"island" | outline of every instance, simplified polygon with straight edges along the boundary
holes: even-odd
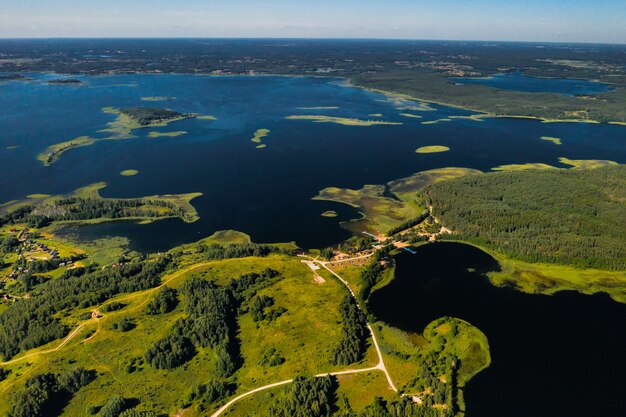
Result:
[[[178,121],[191,118],[195,118],[198,114],[188,113],[186,114],[167,109],[159,108],[124,108],[118,109],[110,107],[102,108],[103,113],[116,115],[116,119],[108,124],[107,128],[100,131],[100,133],[108,133],[108,136],[101,137],[85,136],[81,136],[71,140],[51,145],[38,155],[37,159],[42,162],[45,166],[49,166],[58,160],[62,154],[72,149],[91,145],[99,141],[109,140],[130,139],[137,136],[132,135],[132,130],[152,127],[162,127]],[[172,137],[181,135],[187,132],[183,131],[175,132],[150,132],[148,136],[152,138],[165,137]]]
[[[397,122],[393,122],[378,120],[365,120],[354,118],[335,117],[322,115],[293,115],[285,117],[288,120],[304,120],[319,123],[333,123],[348,126],[359,126],[363,127],[381,125],[400,125],[403,123]]]
[[[20,74],[0,74],[0,81],[10,81],[25,80],[28,79],[24,76]]]
[[[418,148],[415,152],[421,154],[446,152],[450,150],[450,148],[445,146],[439,145],[429,145],[431,146],[426,146]]]
[[[99,191],[106,187],[107,183],[101,182],[82,187],[69,194],[52,196],[45,194],[31,194],[24,200],[11,202],[0,207],[0,224],[25,223],[32,227],[39,227],[47,225],[53,222],[70,222],[95,223],[112,220],[139,220],[145,222],[154,221],[160,219],[177,217],[186,222],[191,223],[199,219],[198,214],[190,202],[195,198],[199,197],[203,193],[196,193],[169,195],[159,195],[125,199],[105,198],[100,196]],[[121,175],[128,176],[136,175],[139,171],[131,170],[122,171]]]
[[[59,79],[55,79],[47,81],[48,84],[56,84],[60,85],[67,84],[81,84],[82,82],[81,80],[72,78],[61,78]]]

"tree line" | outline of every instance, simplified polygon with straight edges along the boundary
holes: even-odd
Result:
[[[100,219],[117,219],[133,217],[168,217],[173,215],[185,217],[185,210],[171,202],[157,199],[117,199],[70,197],[50,203],[39,205],[31,205],[19,208],[5,215],[0,218],[0,225],[26,223],[29,227],[40,228],[48,225],[55,221],[70,221]],[[167,208],[166,212],[150,207]]]
[[[348,294],[344,298],[338,307],[342,317],[342,337],[337,347],[333,350],[332,357],[332,362],[336,365],[347,365],[358,362],[363,359],[367,349],[367,340],[369,336],[369,332],[367,326],[367,321],[365,315],[358,306],[356,301],[352,296]]]
[[[290,385],[284,388],[282,394],[270,408],[268,417],[330,417],[335,409],[337,382],[336,378],[331,376],[317,377],[297,376]]]
[[[204,255],[207,260],[216,260],[247,257],[262,257],[267,256],[273,253],[279,253],[293,255],[296,251],[289,249],[285,249],[270,245],[250,243],[232,244],[224,244],[224,245],[215,243],[210,245],[202,244],[198,245],[198,252]]]

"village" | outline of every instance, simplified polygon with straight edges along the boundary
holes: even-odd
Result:
[[[49,279],[44,273],[50,274],[52,278],[60,276],[67,270],[82,265],[81,261],[87,257],[86,253],[80,249],[69,246],[53,240],[51,235],[36,230],[30,229],[24,225],[12,225],[0,230],[0,304],[13,302],[19,298],[28,298],[29,294],[31,277],[36,276],[34,282]]]

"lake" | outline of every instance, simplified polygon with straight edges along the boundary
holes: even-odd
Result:
[[[0,83],[0,173],[0,204],[38,193],[57,195],[102,180],[109,185],[100,193],[105,197],[137,197],[149,195],[203,192],[203,196],[192,201],[202,219],[190,225],[174,218],[143,225],[130,222],[115,222],[76,228],[79,238],[88,240],[110,235],[128,236],[131,248],[145,252],[161,251],[211,235],[218,230],[233,229],[248,233],[256,243],[294,241],[306,248],[327,246],[351,236],[339,222],[360,216],[355,208],[335,203],[311,200],[321,189],[331,186],[357,189],[366,184],[379,184],[424,170],[450,166],[474,168],[486,171],[498,165],[537,162],[560,166],[557,158],[586,159],[608,159],[626,163],[626,129],[620,126],[567,123],[546,124],[539,121],[497,118],[480,122],[458,118],[427,125],[421,123],[472,113],[434,104],[429,112],[410,109],[416,104],[348,86],[342,80],[325,78],[168,75],[132,74],[128,75],[78,76],[82,85],[51,85],[45,82],[60,75],[35,73],[26,75],[32,80]],[[47,168],[35,157],[49,145],[86,135],[104,137],[101,132],[116,116],[100,111],[104,107],[163,107],[185,113],[190,112],[214,116],[219,120],[186,119],[163,127],[134,130],[135,139],[106,141],[68,151]],[[389,121],[403,124],[363,127],[285,119],[291,115],[316,115]],[[251,139],[258,128],[270,129],[265,149],[257,149]],[[432,154],[415,154],[417,148],[431,145],[449,146],[450,151]],[[149,131],[186,131],[186,135],[170,138],[149,138]],[[561,147],[540,139],[541,135],[563,138]],[[131,168],[140,171],[137,176],[125,177],[118,173]],[[340,214],[334,218],[320,216],[329,209]],[[157,102],[141,100],[147,97],[167,98]],[[406,117],[405,113],[419,115],[421,119]]]
[[[626,415],[626,354],[626,305],[615,302],[603,294],[588,296],[573,292],[562,292],[552,296],[525,294],[510,288],[495,288],[481,272],[499,269],[497,262],[486,253],[472,246],[456,243],[435,243],[419,247],[415,255],[404,253],[396,257],[395,279],[388,285],[372,294],[369,305],[375,315],[388,324],[409,332],[421,332],[428,323],[439,317],[452,316],[466,320],[484,332],[488,337],[492,359],[492,365],[470,381],[465,390],[466,417],[606,417]]]
[[[601,82],[576,79],[566,79],[544,78],[528,76],[518,72],[513,73],[497,74],[487,77],[474,78],[464,77],[455,77],[450,79],[459,85],[483,85],[499,89],[536,93],[554,93],[568,96],[587,95],[597,94],[607,92],[611,89],[609,85]]]

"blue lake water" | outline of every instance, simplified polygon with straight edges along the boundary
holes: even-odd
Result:
[[[536,93],[554,93],[569,96],[586,95],[590,95],[602,93],[610,91],[610,85],[601,82],[577,79],[566,79],[544,78],[523,75],[522,73],[508,73],[504,74],[498,74],[488,77],[477,78],[457,77],[451,78],[455,83],[465,85],[483,85],[499,89]]]
[[[23,198],[33,193],[60,194],[103,180],[109,185],[100,193],[106,197],[134,197],[159,194],[201,192],[205,195],[193,201],[202,219],[190,225],[176,219],[141,225],[129,222],[117,222],[78,228],[79,236],[89,239],[107,235],[128,236],[133,250],[158,251],[205,237],[218,230],[235,229],[250,234],[255,242],[295,241],[305,247],[318,247],[338,242],[350,236],[338,223],[358,216],[356,209],[336,203],[310,200],[322,189],[329,186],[359,188],[366,184],[382,183],[428,169],[453,166],[474,168],[486,171],[498,165],[531,162],[542,162],[559,166],[558,158],[564,156],[573,159],[608,159],[626,163],[626,129],[620,126],[560,123],[548,124],[533,120],[489,119],[482,122],[460,119],[428,125],[420,122],[470,114],[462,110],[433,105],[434,111],[410,111],[405,108],[416,103],[391,101],[386,96],[346,86],[338,79],[275,77],[218,77],[183,75],[126,75],[82,77],[83,85],[49,85],[45,81],[59,76],[51,74],[28,74],[33,81],[0,82],[0,198],[0,202]],[[191,119],[175,122],[166,127],[134,130],[135,139],[100,142],[66,152],[51,167],[44,167],[35,157],[49,145],[84,135],[107,136],[99,132],[115,117],[100,110],[106,107],[160,107],[218,117],[217,121]],[[369,119],[376,113],[382,114],[381,120],[400,122],[402,125],[362,127],[284,119],[288,115],[313,114]],[[429,145],[448,145],[450,152],[416,155],[415,148]],[[272,130],[260,150],[250,140],[259,127]],[[151,131],[188,131],[186,135],[173,138],[148,138],[147,133]],[[563,138],[561,147],[539,139],[542,135]],[[163,102],[145,102],[140,98],[153,96],[176,97]],[[137,169],[139,174],[133,177],[119,176],[120,170]],[[336,210],[340,215],[334,219],[320,216],[326,210]],[[400,115],[407,112],[421,115],[424,119],[412,119]],[[305,110],[301,107],[338,107],[334,109]]]
[[[455,243],[436,243],[419,247],[415,255],[404,253],[396,257],[395,279],[387,286],[374,292],[370,299],[370,308],[378,318],[402,330],[421,332],[429,322],[444,316],[451,316],[467,320],[485,333],[488,339],[492,361],[490,367],[478,374],[464,389],[467,417],[609,417],[626,415],[626,380],[624,376],[626,369],[626,305],[612,301],[606,294],[586,295],[568,291],[549,296],[525,294],[508,287],[500,288],[494,286],[480,273],[499,269],[498,263],[486,253],[472,246]]]

